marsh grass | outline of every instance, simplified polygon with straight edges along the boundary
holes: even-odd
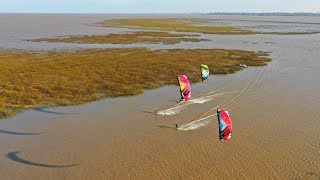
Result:
[[[236,50],[208,49],[202,49],[192,50],[184,49],[158,50],[152,51],[145,48],[131,48],[127,49],[96,49],[72,51],[51,51],[47,52],[25,51],[0,51],[0,117],[8,117],[24,109],[47,106],[80,104],[105,97],[111,97],[137,95],[143,93],[144,89],[150,89],[159,87],[169,84],[176,84],[176,75],[181,74],[186,74],[192,82],[196,82],[200,81],[199,65],[203,63],[209,66],[211,74],[223,74],[232,73],[240,70],[237,64],[244,63],[250,66],[260,66],[265,65],[271,59],[264,57],[258,57],[262,55],[264,56],[268,54]]]
[[[32,41],[39,42],[53,42],[76,43],[87,43],[85,44],[97,43],[122,44],[145,43],[157,43],[170,44],[174,44],[182,42],[198,42],[204,39],[191,38],[198,35],[182,34],[178,34],[176,33],[174,34],[166,32],[133,32],[135,33],[121,34],[98,35],[84,36],[75,36],[64,38],[44,38],[32,40]]]
[[[243,34],[254,34],[255,32],[248,30],[241,30],[243,29],[227,26],[199,26],[203,23],[208,22],[203,19],[183,19],[169,18],[167,19],[114,19],[105,21],[97,24],[102,26],[111,27],[120,27],[124,28],[143,29],[162,30],[166,31],[187,32],[205,33],[210,34],[224,34],[228,35]]]
[[[117,19],[107,20],[103,22],[98,23],[98,25],[109,27],[131,28],[136,29],[144,29],[161,30],[165,31],[186,32],[201,33],[210,34],[233,35],[239,35],[262,34],[286,35],[316,34],[320,33],[320,31],[316,32],[260,32],[249,30],[247,30],[235,27],[227,26],[211,26],[203,25],[210,21],[206,19],[197,19],[193,18],[189,19],[183,18],[179,19],[175,18],[169,18],[167,19]]]

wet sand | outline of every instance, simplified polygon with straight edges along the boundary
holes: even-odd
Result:
[[[320,66],[319,59],[320,35],[297,35],[293,36],[265,35],[240,35],[235,36],[213,35],[202,35],[213,40],[199,43],[182,43],[174,46],[160,45],[138,45],[154,48],[220,48],[262,51],[270,51],[273,61],[264,67],[250,67],[231,75],[211,75],[208,84],[197,83],[192,86],[194,101],[166,111],[174,115],[153,115],[154,108],[165,110],[177,104],[179,89],[175,86],[168,86],[153,90],[147,90],[143,95],[103,100],[79,106],[50,108],[27,111],[9,119],[0,121],[0,169],[1,179],[117,179],[183,178],[202,179],[320,179],[320,111]],[[81,26],[85,22],[91,23],[103,19],[109,15],[90,15],[80,18],[75,16],[62,24],[62,18],[58,18],[56,34],[52,33],[50,28],[41,30],[33,35],[28,34],[26,30],[20,29],[21,33],[12,33],[13,38],[1,33],[1,48],[39,49],[68,48],[72,45],[26,44],[17,45],[22,39],[43,37],[47,33],[54,36],[82,33],[86,33],[86,29],[73,28],[68,32],[61,32],[63,25],[68,24],[73,27],[84,27],[97,30],[93,34],[118,31],[119,29],[102,29],[98,27]],[[216,116],[202,119],[215,113],[205,113],[218,106],[229,110],[234,126],[232,139],[227,142],[220,142],[218,138],[218,129]],[[179,131],[172,129],[175,121],[182,125]],[[306,18],[304,22],[319,22],[319,18]],[[250,17],[257,21],[269,20],[262,17]],[[287,20],[277,16],[281,22]],[[289,20],[295,21],[294,17]]]

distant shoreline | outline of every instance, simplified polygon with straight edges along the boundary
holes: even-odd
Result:
[[[52,12],[48,13],[44,12],[0,12],[0,16],[2,14],[41,14],[68,15],[89,15],[87,14],[97,15],[101,14],[101,15],[105,14],[120,15],[129,15],[133,14],[140,15],[138,14],[145,15],[149,14],[156,15],[177,15],[190,14],[209,15],[228,15],[233,16],[231,15],[248,16],[289,16],[316,17],[320,17],[320,12],[315,13],[301,12],[292,13],[278,12],[255,13],[233,12],[211,12],[207,13],[197,12],[174,13],[124,13],[116,13],[100,12],[96,13],[90,12],[85,13],[83,12]]]
[[[277,12],[261,13],[233,13],[219,12],[216,12],[212,13],[200,13],[198,14],[207,15],[234,15],[251,16],[303,16],[316,17],[320,17],[320,12],[316,13],[287,13]]]

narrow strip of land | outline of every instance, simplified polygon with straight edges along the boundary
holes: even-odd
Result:
[[[205,39],[201,39],[193,38],[200,35],[170,33],[166,32],[153,32],[143,31],[141,32],[137,32],[122,34],[95,35],[87,36],[89,35],[83,36],[74,36],[63,38],[43,38],[32,40],[30,41],[41,42],[62,42],[66,43],[91,44],[95,43],[104,44],[122,44],[145,43],[155,43],[172,44],[176,44],[182,42],[199,42]]]
[[[255,31],[244,29],[238,27],[215,25],[206,25],[207,23],[212,22],[208,19],[183,19],[171,18],[169,19],[117,19],[107,20],[103,22],[98,23],[99,25],[107,27],[131,28],[134,29],[142,29],[161,30],[166,31],[185,32],[202,33],[209,34],[232,35],[240,35],[261,34],[285,35],[293,35],[312,34],[316,34],[320,33],[320,31],[308,32],[263,32]]]

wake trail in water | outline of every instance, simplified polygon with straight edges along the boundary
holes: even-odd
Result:
[[[196,98],[208,95],[221,91],[230,87],[235,87],[239,84],[246,81],[252,77],[259,73],[259,72],[260,71],[256,70],[254,71],[246,76],[247,77],[243,77],[245,78],[228,84],[216,90],[200,95],[195,97]]]
[[[174,115],[179,113],[180,111],[180,109],[176,108],[172,108],[170,109],[164,110],[156,112],[157,115]]]
[[[240,91],[230,91],[232,92],[228,92],[217,94],[212,95],[198,98],[192,99],[186,102],[182,102],[175,106],[171,108],[169,108],[165,110],[158,111],[156,114],[161,115],[173,115],[177,114],[186,106],[188,106],[194,104],[202,104],[213,100],[215,96],[220,96],[228,94],[236,93]]]
[[[202,117],[211,113],[221,107],[229,103],[234,101],[244,94],[250,90],[251,90],[261,83],[265,74],[265,68],[264,68],[259,71],[260,75],[257,78],[253,79],[253,82],[251,84],[241,91],[235,96],[225,102],[218,105],[208,111],[204,113],[194,120],[190,122],[185,125],[181,126],[182,130],[186,129],[189,130],[197,129],[198,128],[207,125],[210,121],[205,119],[207,119],[213,116],[213,115],[202,118]],[[200,118],[202,119],[199,119]]]
[[[219,107],[226,104],[231,102],[236,99],[250,89],[252,89],[254,85],[258,84],[254,82],[248,87],[243,90],[227,92],[223,93],[215,94],[216,93],[224,90],[231,87],[236,87],[240,84],[247,81],[256,75],[259,74],[261,75],[257,77],[259,78],[253,79],[259,82],[260,81],[261,83],[262,74],[259,73],[265,69],[260,69],[262,70],[258,70],[254,71],[245,77],[245,79],[239,80],[228,84],[216,90],[197,96],[193,99],[190,100],[186,102],[181,102],[167,109],[156,112],[156,114],[161,115],[169,115],[169,116],[177,114],[185,107],[194,104],[202,104],[213,100],[215,96],[219,96],[234,93],[241,92],[235,96],[236,97],[230,99],[226,102],[221,104],[217,107],[215,107],[215,109]],[[212,111],[213,109],[211,109],[208,113]],[[199,118],[202,117],[201,115]]]
[[[253,72],[246,76],[245,79],[239,80],[228,84],[220,88],[210,92],[193,97],[193,99],[188,102],[201,104],[212,100],[211,96],[215,96],[214,94],[230,87],[234,87],[243,82],[247,79],[257,74],[259,72],[257,71],[253,71]],[[177,111],[171,111],[172,109],[177,108],[178,108],[189,105],[190,104],[182,104],[185,102],[181,102],[165,110],[159,111],[161,112],[156,114],[165,115],[172,115],[178,113]],[[239,91],[235,91],[233,92],[237,92]],[[229,93],[228,91],[227,93]],[[219,95],[221,95],[220,93]],[[212,94],[214,95],[211,95]]]
[[[198,121],[193,121],[187,124],[183,125],[177,129],[180,130],[185,131],[197,129],[197,128],[205,126],[210,123],[210,121],[213,119],[208,119],[217,115],[215,114],[210,116],[197,120]]]

